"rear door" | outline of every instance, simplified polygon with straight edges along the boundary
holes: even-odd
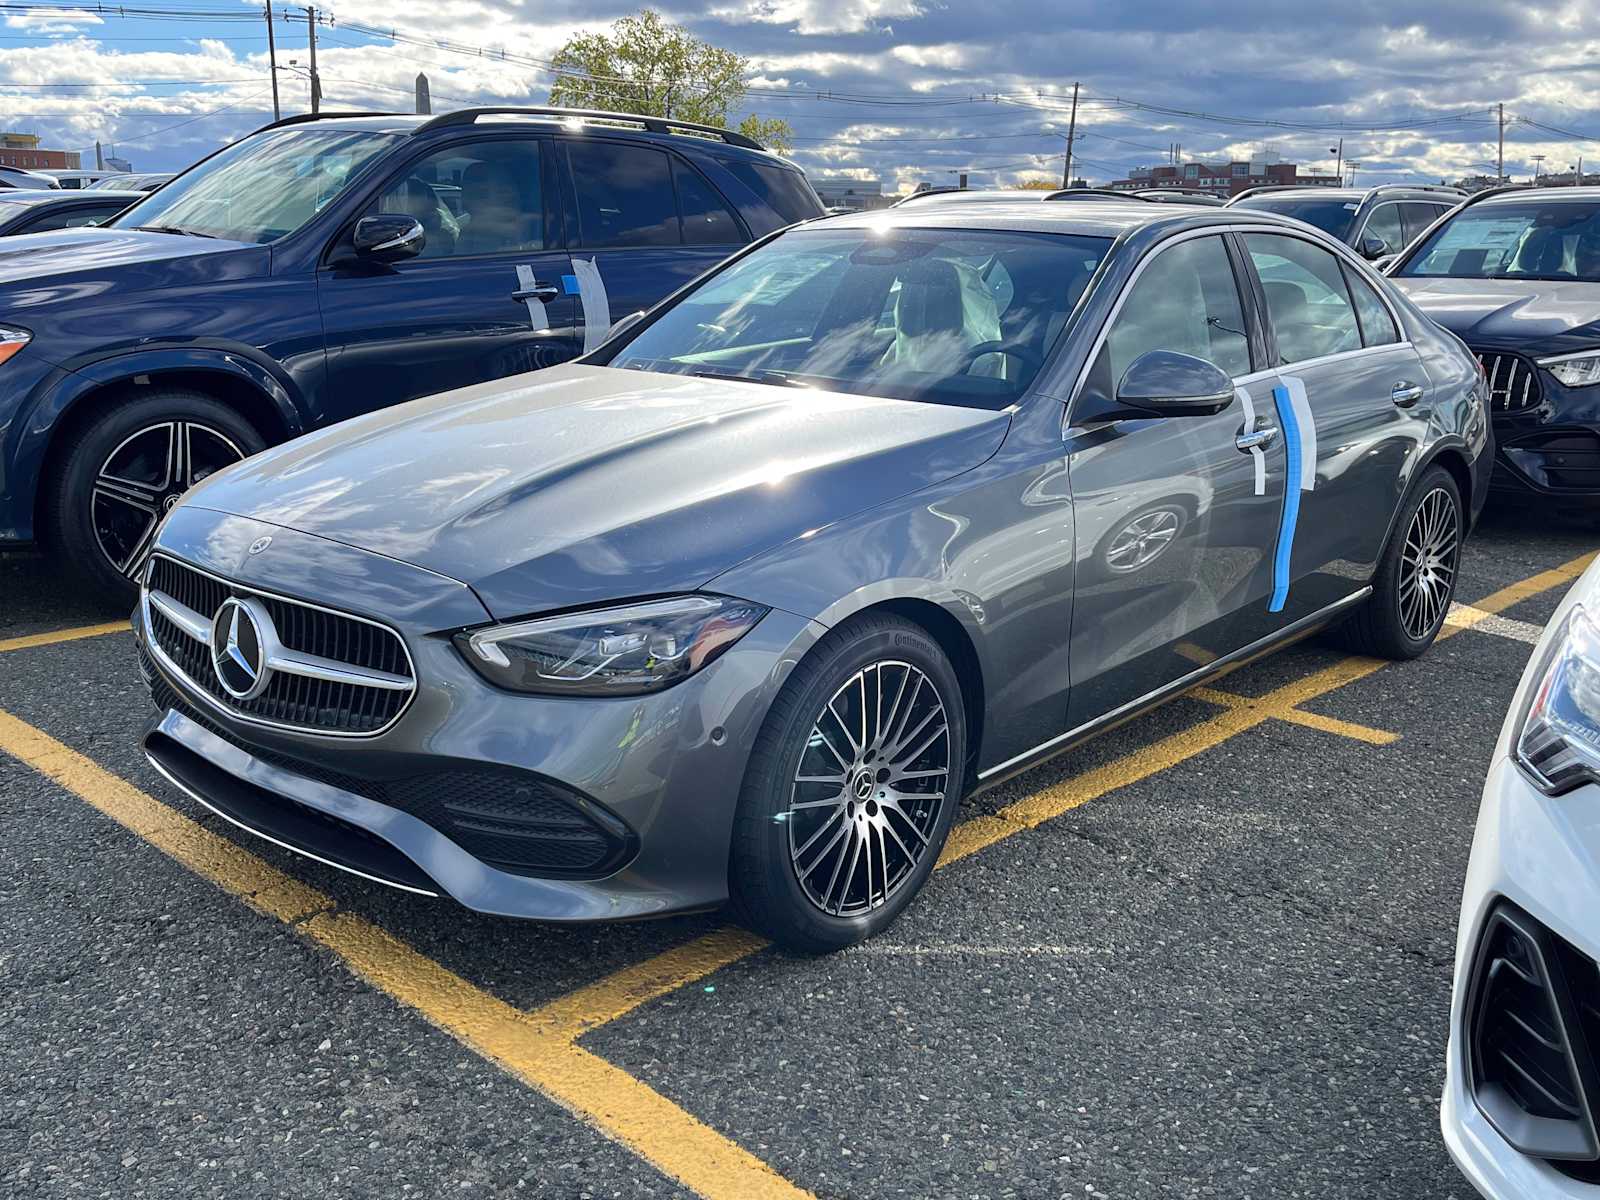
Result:
[[[318,280],[334,406],[326,419],[335,420],[382,405],[547,367],[574,357],[581,349],[579,310],[569,257],[562,244],[559,215],[549,198],[555,193],[549,138],[522,134],[457,142],[410,160],[395,171],[361,214],[404,213],[415,216],[424,226],[427,241],[420,256],[388,266],[354,263],[322,268]]]
[[[1067,450],[1074,511],[1076,576],[1070,655],[1072,683],[1068,722],[1072,727],[1096,719],[1275,631],[1279,620],[1269,610],[1271,563],[1282,503],[1285,455],[1280,438],[1252,448],[1246,435],[1273,423],[1270,390],[1257,382],[1242,265],[1219,233],[1165,242],[1144,259],[1112,317],[1069,417]],[[1207,359],[1237,381],[1233,402],[1217,415],[1097,421],[1085,416],[1115,397],[1117,382],[1137,357],[1151,350],[1171,350]]]
[[[563,138],[568,202],[568,226],[576,288],[580,303],[582,339],[585,350],[598,346],[616,320],[651,306],[742,247],[750,239],[742,223],[712,184],[682,156],[646,144],[586,137]]]
[[[1429,385],[1418,356],[1386,302],[1359,270],[1322,245],[1298,234],[1250,233],[1238,235],[1259,286],[1274,374],[1267,399],[1290,461],[1287,466],[1294,494],[1287,497],[1274,585],[1283,598],[1282,619],[1290,623],[1352,596],[1369,582],[1405,482],[1407,467],[1425,432],[1419,417]]]

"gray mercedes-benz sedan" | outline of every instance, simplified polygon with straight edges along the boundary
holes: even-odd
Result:
[[[817,221],[761,241],[623,328],[578,363],[415,401],[305,437],[218,473],[185,496],[159,529],[135,623],[158,710],[144,748],[166,778],[230,821],[303,854],[403,889],[451,897],[476,911],[555,921],[635,918],[734,903],[747,922],[785,945],[819,951],[856,942],[887,925],[928,879],[962,800],[1240,662],[1331,624],[1357,650],[1404,658],[1423,652],[1446,618],[1463,539],[1484,498],[1490,434],[1477,362],[1349,250],[1299,223],[1262,213],[1130,202],[907,209]]]

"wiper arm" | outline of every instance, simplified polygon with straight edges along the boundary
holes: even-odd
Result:
[[[216,235],[172,225],[148,225],[133,227],[138,230],[215,239]]]
[[[780,386],[804,388],[810,386],[784,372],[773,370],[766,370],[748,375],[730,371],[720,371],[712,369],[699,369],[686,372],[689,376]]]

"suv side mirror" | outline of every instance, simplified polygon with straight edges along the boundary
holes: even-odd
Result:
[[[1232,402],[1235,389],[1231,378],[1214,364],[1194,356],[1158,349],[1143,354],[1128,367],[1117,389],[1118,406],[1162,416],[1213,415],[1220,412]]]
[[[353,235],[353,248],[357,256],[368,261],[384,263],[400,261],[417,256],[425,246],[426,236],[423,226],[415,218],[401,214],[381,214],[361,218],[357,223]]]
[[[1359,249],[1364,258],[1372,260],[1391,253],[1390,248],[1384,240],[1378,237],[1371,235],[1363,237]]]

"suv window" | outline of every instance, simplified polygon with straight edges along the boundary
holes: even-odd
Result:
[[[697,171],[674,158],[672,169],[682,221],[683,242],[696,245],[740,243],[744,241],[739,222],[710,184]]]
[[[1345,266],[1345,278],[1355,305],[1364,346],[1398,343],[1400,337],[1389,311],[1373,288],[1352,268]]]
[[[1361,233],[1362,250],[1365,254],[1364,243],[1367,238],[1377,238],[1383,242],[1383,249],[1380,253],[1395,253],[1402,249],[1407,239],[1401,220],[1401,205],[1391,202],[1381,204],[1374,208]]]
[[[577,203],[581,246],[593,248],[680,245],[681,236],[666,152],[646,147],[604,142],[572,141],[567,148]]]
[[[1097,390],[1110,397],[1130,365],[1143,354],[1159,349],[1187,354],[1209,361],[1233,377],[1248,374],[1251,368],[1245,319],[1231,262],[1220,236],[1205,236],[1182,242],[1156,253],[1134,283],[1112,325],[1091,375]]]
[[[539,141],[529,140],[498,140],[452,145],[411,164],[381,193],[372,211],[413,215],[423,226],[426,237],[421,258],[455,257],[540,250],[545,248],[543,192],[541,182]]]
[[[823,208],[804,175],[796,170],[769,164],[729,158],[719,160],[721,165],[749,188],[785,221],[791,224],[821,215]]]
[[[1441,211],[1437,206],[1421,202],[1400,204],[1402,222],[1404,231],[1404,243],[1408,245],[1422,234]]]
[[[1245,234],[1243,239],[1262,283],[1278,354],[1278,366],[1362,348],[1361,334],[1339,262],[1333,253],[1302,240],[1281,235]]]

